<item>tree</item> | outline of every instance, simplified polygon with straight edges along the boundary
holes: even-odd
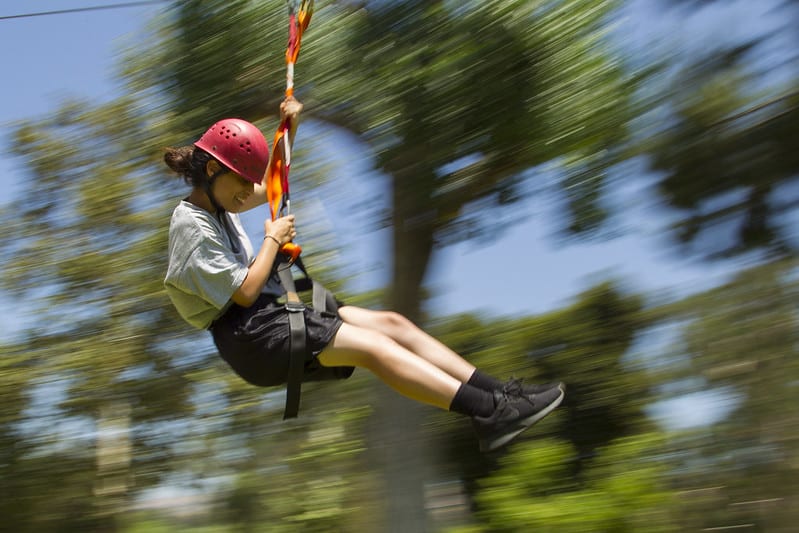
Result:
[[[656,124],[650,125],[653,133],[639,140],[639,148],[648,158],[651,169],[659,176],[657,187],[663,201],[676,212],[675,236],[689,250],[709,260],[759,251],[775,258],[795,255],[797,247],[790,223],[785,221],[799,206],[796,190],[799,162],[793,141],[799,134],[799,94],[795,69],[787,68],[797,59],[794,51],[786,48],[774,53],[775,45],[785,46],[776,39],[793,38],[795,23],[789,23],[743,42],[709,48],[698,53],[688,50],[665,61],[666,68],[659,75],[665,87],[650,105],[655,109]],[[776,1],[772,3],[790,22],[799,16],[798,3]],[[690,17],[692,9],[715,3],[690,0],[670,0],[664,4],[679,4]]]
[[[687,393],[699,390],[722,392],[732,405],[729,414],[705,429],[683,436],[678,445],[684,458],[678,483],[687,491],[704,491],[704,497],[695,499],[684,514],[688,527],[721,527],[744,523],[769,531],[790,531],[796,522],[796,463],[799,450],[799,426],[792,406],[799,400],[795,384],[797,373],[797,322],[795,304],[797,298],[796,261],[788,260],[759,266],[742,272],[726,285],[673,304],[662,310],[674,320],[682,319],[685,325],[678,341],[680,360],[674,362],[673,380]]]
[[[799,201],[791,191],[799,171],[799,162],[789,140],[797,137],[796,123],[799,116],[799,92],[759,103],[733,91],[741,82],[725,70],[709,76],[705,73],[714,69],[713,65],[699,64],[692,75],[676,86],[690,86],[697,96],[677,95],[677,123],[658,138],[652,161],[653,170],[666,173],[658,185],[666,203],[686,213],[676,227],[680,241],[696,245],[707,258],[727,256],[757,249],[764,249],[781,256],[795,252],[795,247],[790,238],[790,229],[780,219],[797,208]]]
[[[30,469],[25,459],[25,449],[20,427],[25,418],[23,414],[30,404],[26,392],[30,386],[30,379],[26,371],[26,362],[24,345],[1,345],[0,350],[0,476],[4,480],[0,490],[0,510],[6,518],[0,527],[0,531],[25,531],[26,523],[34,515],[29,488]]]
[[[27,379],[33,384],[45,380],[63,383],[65,400],[56,406],[61,416],[90,425],[94,434],[94,456],[86,456],[86,449],[71,451],[70,460],[58,460],[65,469],[79,459],[82,468],[89,466],[89,493],[96,495],[96,507],[86,516],[98,516],[103,529],[115,530],[118,513],[129,503],[132,470],[137,472],[136,482],[141,488],[158,482],[163,463],[170,458],[169,447],[162,441],[134,440],[129,430],[132,425],[171,421],[187,409],[188,386],[171,344],[179,325],[161,287],[166,239],[161,223],[169,214],[164,203],[152,203],[147,184],[155,177],[148,167],[151,159],[139,151],[144,118],[132,100],[122,99],[103,106],[69,102],[50,118],[19,124],[11,140],[12,152],[26,162],[27,178],[36,184],[39,194],[21,196],[1,214],[5,230],[0,246],[5,265],[3,287],[26,304],[36,316],[35,326],[26,332],[26,345],[37,357],[28,359]]]

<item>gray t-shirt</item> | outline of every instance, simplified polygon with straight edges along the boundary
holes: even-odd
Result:
[[[253,258],[253,248],[237,214],[225,213],[227,230],[215,215],[184,200],[173,211],[169,231],[169,262],[164,284],[168,295],[181,317],[194,327],[205,329],[217,318],[223,314],[232,303],[231,297],[244,281]],[[281,291],[271,279],[262,291],[277,296]]]

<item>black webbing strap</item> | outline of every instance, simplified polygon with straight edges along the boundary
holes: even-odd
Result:
[[[294,280],[297,292],[312,291],[312,307],[316,312],[336,314],[339,305],[333,293],[320,283],[311,279],[300,258],[293,263],[298,267],[305,277]]]
[[[326,287],[314,280],[312,290],[312,304],[314,310],[321,313],[325,312],[332,313],[336,313],[338,306],[335,296]]]
[[[287,379],[287,389],[284,419],[293,418],[298,415],[304,368],[307,355],[307,343],[304,312],[305,306],[299,298],[298,292],[312,290],[312,303],[314,311],[333,313],[337,312],[338,304],[333,294],[321,284],[311,279],[301,259],[297,258],[293,264],[286,261],[286,257],[280,256],[281,262],[276,269],[286,295],[286,306],[289,316],[290,340],[290,358]],[[295,280],[291,272],[291,265],[296,265],[305,277]]]
[[[283,288],[286,292],[286,306],[289,316],[290,342],[290,357],[287,378],[287,388],[285,409],[283,420],[296,417],[298,413],[301,393],[301,388],[307,347],[306,342],[306,334],[304,314],[304,305],[298,297],[289,262],[278,265],[278,274]]]

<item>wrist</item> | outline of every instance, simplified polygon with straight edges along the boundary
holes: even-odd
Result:
[[[269,234],[266,234],[264,237],[264,242],[268,240],[272,240],[273,241],[277,244],[278,248],[282,245],[281,244],[279,240],[273,236]]]

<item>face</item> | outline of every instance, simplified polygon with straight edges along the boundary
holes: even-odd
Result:
[[[212,192],[215,199],[224,210],[233,213],[238,213],[243,209],[245,202],[254,192],[254,184],[236,173],[229,171],[218,176],[214,181],[212,187]]]

